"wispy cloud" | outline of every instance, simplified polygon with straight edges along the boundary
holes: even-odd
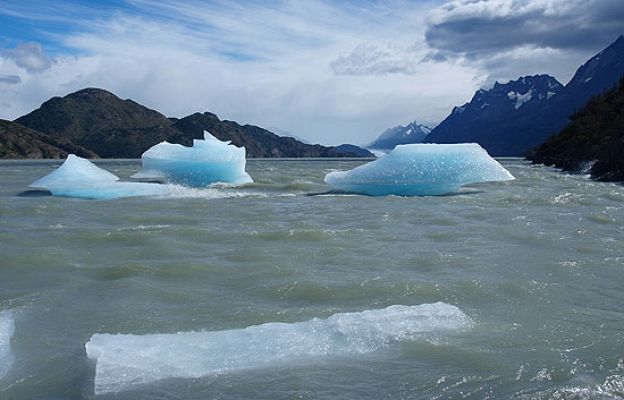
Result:
[[[70,25],[66,32],[55,32],[57,43],[77,54],[57,56],[51,67],[37,77],[33,71],[22,71],[13,59],[5,59],[3,73],[20,73],[26,76],[19,91],[13,91],[11,102],[16,104],[10,111],[13,118],[34,108],[48,96],[64,94],[85,86],[102,86],[124,97],[130,97],[173,116],[180,116],[196,111],[211,110],[223,117],[260,125],[282,127],[314,141],[329,143],[344,141],[365,143],[387,126],[417,118],[431,123],[444,117],[446,106],[462,98],[476,86],[474,71],[463,67],[445,68],[455,78],[453,86],[445,83],[449,80],[432,78],[434,72],[430,66],[410,67],[410,76],[394,76],[403,53],[423,34],[422,21],[427,11],[406,3],[337,3],[321,1],[243,2],[187,2],[134,0],[115,10],[79,10],[90,13],[89,24],[85,25],[68,6],[51,19],[74,18],[80,22]],[[343,75],[337,66],[341,55],[352,53],[362,42],[372,47],[400,49],[394,62],[386,62],[386,76],[380,76],[374,68],[360,71],[357,77]],[[45,19],[46,13],[38,10],[29,16],[30,7],[18,9],[20,18]],[[432,96],[439,102],[437,107],[428,106]],[[32,100],[35,89],[41,96],[36,102]]]
[[[21,82],[21,80],[20,76],[16,75],[0,75],[0,83],[2,83],[12,85],[17,84]]]
[[[453,105],[465,102],[479,86],[495,75],[514,75],[528,57],[537,66],[545,50],[512,45],[501,47],[483,59],[472,57],[474,44],[457,45],[451,34],[444,40],[431,38],[435,30],[451,32],[448,23],[474,17],[476,11],[467,8],[467,2],[413,1],[404,0],[331,2],[322,0],[242,1],[111,0],[85,3],[73,0],[46,3],[24,0],[10,5],[0,0],[0,17],[38,27],[28,31],[27,44],[14,41],[0,53],[0,76],[20,76],[18,83],[0,82],[0,92],[6,104],[0,118],[13,118],[30,111],[51,96],[62,95],[87,86],[103,87],[125,98],[131,98],[172,116],[182,116],[197,111],[212,111],[222,117],[242,122],[283,128],[314,142],[334,143],[345,142],[366,143],[385,128],[414,120],[434,124],[446,116]],[[512,8],[514,1],[491,1],[472,3],[500,3],[501,10],[483,10],[488,19],[521,12]],[[0,39],[12,33],[0,27]],[[504,57],[512,59],[517,66],[510,68]],[[549,55],[558,54],[559,49],[551,49]]]
[[[335,73],[341,75],[375,75],[398,74],[412,75],[416,73],[422,56],[414,51],[399,47],[387,46],[383,48],[366,44],[359,44],[350,54],[343,55],[330,63],[330,66]]]

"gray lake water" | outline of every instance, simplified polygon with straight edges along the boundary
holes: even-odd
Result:
[[[249,160],[247,170],[257,183],[238,189],[181,190],[172,197],[95,201],[50,197],[19,196],[29,183],[51,171],[58,162],[0,161],[0,399],[431,399],[548,399],[622,398],[624,389],[624,186],[591,181],[514,159],[501,160],[517,181],[470,186],[457,195],[437,197],[376,197],[317,194],[328,191],[322,180],[329,170],[352,168],[364,161],[342,160]],[[138,169],[139,161],[105,161],[99,165],[125,178]],[[85,343],[98,348],[101,365],[87,355]]]

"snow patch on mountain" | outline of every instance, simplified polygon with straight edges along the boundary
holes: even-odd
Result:
[[[524,104],[528,102],[532,99],[533,91],[531,88],[529,91],[524,94],[516,93],[518,92],[512,91],[508,92],[507,95],[510,100],[515,101],[514,107],[517,111]],[[540,95],[540,99],[544,98],[542,97],[544,96]]]

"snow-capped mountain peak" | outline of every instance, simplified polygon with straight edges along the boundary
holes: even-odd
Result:
[[[520,110],[529,106],[541,105],[553,96],[562,91],[563,87],[555,78],[548,75],[523,76],[515,80],[504,83],[496,82],[490,90],[480,89],[474,94],[470,102],[459,107],[455,107],[451,114],[456,116],[466,113],[473,116],[482,115],[506,115]]]
[[[455,108],[432,132],[424,141],[436,143],[451,143],[476,142],[482,145],[490,154],[502,156],[521,155],[543,142],[548,136],[560,130],[568,123],[570,115],[584,105],[591,96],[604,92],[615,86],[624,74],[624,36],[619,36],[617,40],[591,58],[578,69],[570,82],[564,87],[553,77],[546,75],[525,76],[506,83],[497,82],[488,90],[481,89],[475,92],[470,102]]]
[[[387,129],[367,147],[374,149],[392,149],[397,145],[402,144],[421,143],[432,130],[433,129],[423,124],[419,124],[416,120],[404,126],[400,125],[392,128]]]

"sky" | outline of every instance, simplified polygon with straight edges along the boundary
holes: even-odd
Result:
[[[124,99],[129,98],[171,117],[182,117],[195,112],[211,111],[223,119],[285,130],[309,142],[333,145],[342,143],[367,144],[387,128],[416,120],[433,127],[447,116],[454,106],[468,102],[476,90],[528,75],[549,73],[565,85],[579,66],[624,33],[624,0],[392,0],[382,1],[348,0],[341,1],[307,0],[263,1],[153,0],[0,0],[0,118],[12,120],[33,110],[53,96],[63,96],[86,87],[101,87]]]

